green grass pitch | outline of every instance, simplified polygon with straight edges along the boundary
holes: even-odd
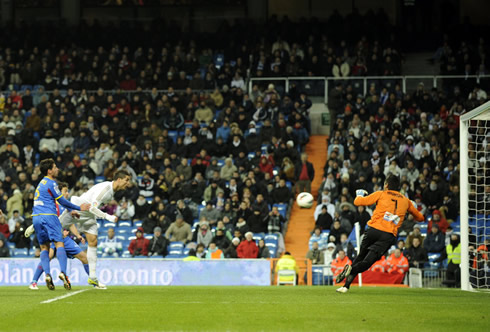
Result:
[[[27,287],[1,287],[0,311],[2,319],[0,330],[5,331],[490,331],[490,294],[465,292],[445,289],[436,290],[374,287],[352,288],[348,294],[337,294],[334,287],[114,287],[105,290],[97,290],[86,287],[76,287],[69,293],[58,285],[56,291],[49,291],[44,286],[38,291],[31,291]],[[81,290],[85,291],[48,303],[40,303]]]

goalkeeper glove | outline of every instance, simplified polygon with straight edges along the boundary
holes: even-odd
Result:
[[[368,193],[366,190],[362,189],[358,189],[357,191],[356,189],[356,196],[361,196],[363,197],[369,194]]]

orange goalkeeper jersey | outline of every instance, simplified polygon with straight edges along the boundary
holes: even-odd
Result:
[[[396,191],[390,190],[385,190],[383,191],[377,191],[365,197],[357,196],[353,203],[357,206],[361,205],[368,206],[375,204],[377,204],[370,221],[368,222],[368,226],[386,232],[391,233],[396,237],[399,228],[402,224],[407,211],[413,215],[418,222],[424,221],[424,216],[416,209],[408,198]]]

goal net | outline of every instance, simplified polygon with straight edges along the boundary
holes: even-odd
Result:
[[[461,116],[460,121],[460,220],[461,242],[461,290],[490,289],[489,251],[490,247],[490,102],[488,102]]]

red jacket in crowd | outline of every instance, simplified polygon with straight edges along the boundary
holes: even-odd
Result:
[[[244,240],[239,245],[237,249],[237,253],[239,258],[257,258],[258,254],[258,248],[254,240],[250,241]]]

